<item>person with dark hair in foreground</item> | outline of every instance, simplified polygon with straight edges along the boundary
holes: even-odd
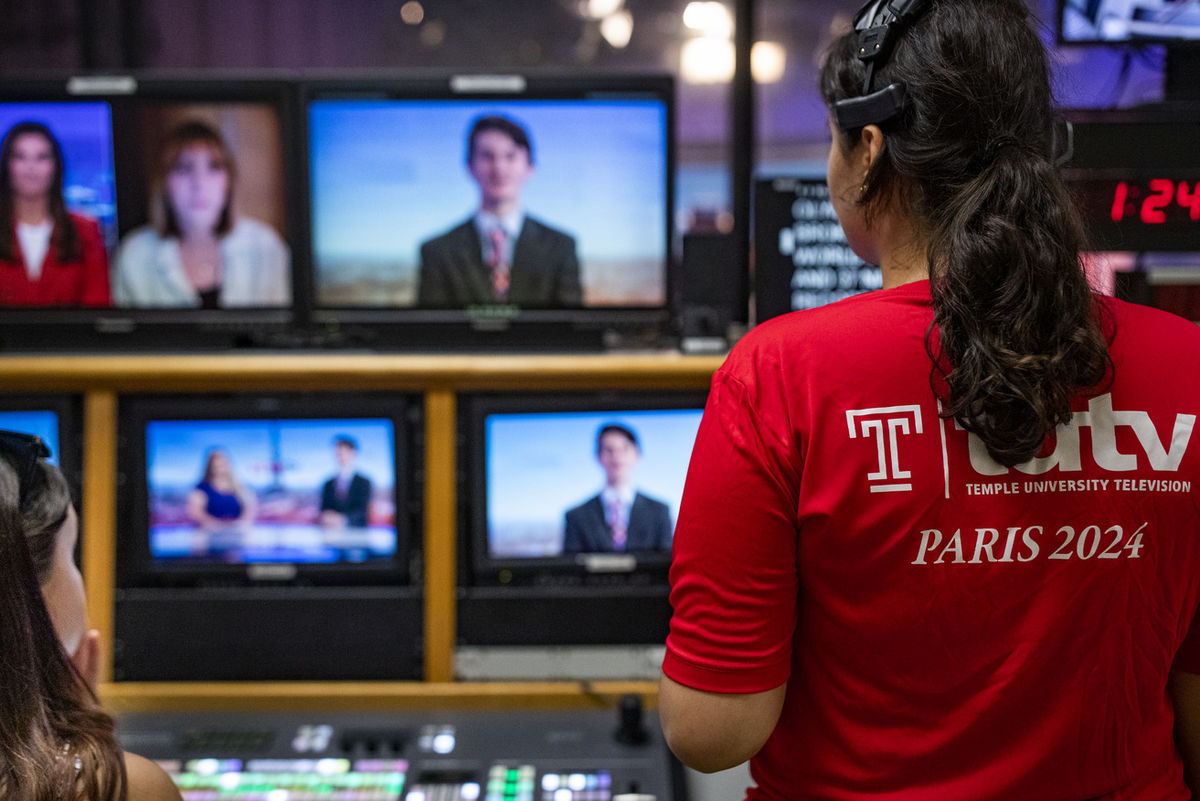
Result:
[[[675,536],[670,595],[674,607],[659,700],[666,741],[687,765],[708,772],[750,761],[753,799],[887,799],[891,801],[1144,799],[1185,801],[1200,784],[1200,626],[1193,626],[1200,594],[1200,444],[1194,430],[1200,403],[1200,329],[1181,318],[1091,293],[1081,266],[1082,227],[1054,164],[1056,137],[1045,52],[1020,0],[872,0],[828,55],[820,80],[833,129],[828,168],[831,198],[852,249],[882,269],[884,289],[765,322],[740,341],[715,376],[691,461]]]
[[[621,424],[607,424],[598,431],[596,442],[596,457],[605,475],[605,485],[600,493],[579,505],[567,510],[564,516],[564,553],[645,551],[670,551],[672,531],[669,506],[637,490],[633,473],[641,457],[641,447],[633,430]]]
[[[58,469],[44,460],[51,454],[39,438],[16,432],[0,431],[0,638],[4,651],[0,692],[0,797],[44,801],[179,801],[180,793],[165,772],[151,761],[121,751],[115,736],[113,719],[101,710],[94,690],[99,669],[98,632],[88,629],[82,580],[73,558],[79,526],[66,482]]]
[[[580,271],[574,238],[526,214],[521,201],[522,189],[535,170],[530,136],[521,124],[505,116],[493,115],[476,118],[468,134],[467,167],[480,192],[480,207],[471,219],[420,245],[418,306],[438,308],[463,308],[474,305],[507,304],[536,308],[579,307],[582,303]]]

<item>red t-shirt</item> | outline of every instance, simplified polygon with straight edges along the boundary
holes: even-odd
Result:
[[[676,682],[713,693],[749,693],[789,685],[780,723],[751,766],[754,798],[909,800],[990,799],[1188,799],[1172,734],[1172,707],[1164,686],[1173,663],[1200,674],[1200,641],[1181,648],[1196,611],[1200,589],[1200,432],[1192,433],[1200,406],[1200,327],[1160,311],[1104,299],[1116,379],[1100,395],[1077,398],[1073,423],[1056,431],[1053,452],[1011,470],[992,462],[979,440],[939,417],[924,340],[932,315],[928,281],[862,295],[823,308],[777,318],[752,330],[716,374],[691,461],[674,543],[671,598],[674,612],[663,671]]]
[[[72,214],[70,218],[76,230],[79,242],[80,257],[69,262],[63,262],[52,240],[44,260],[40,276],[35,282],[30,280],[19,247],[15,248],[19,257],[16,261],[0,261],[0,306],[108,306],[110,302],[110,283],[108,257],[98,225],[92,220]]]

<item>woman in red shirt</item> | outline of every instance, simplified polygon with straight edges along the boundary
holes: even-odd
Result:
[[[1187,801],[1200,787],[1200,439],[1200,328],[1186,319],[1091,292],[1081,265],[1082,226],[1060,174],[1047,58],[1022,0],[871,0],[828,54],[820,86],[830,112],[829,193],[850,247],[881,269],[883,289],[765,321],[740,340],[714,378],[692,454],[672,548],[670,629],[658,702],[666,740],[685,765],[711,772],[750,760],[751,801]]]
[[[9,129],[0,148],[0,220],[9,220],[7,225],[0,224],[0,306],[108,306],[110,301],[108,260],[99,228],[94,221],[68,212],[63,197],[63,158],[61,148],[48,128],[38,122],[21,122]]]

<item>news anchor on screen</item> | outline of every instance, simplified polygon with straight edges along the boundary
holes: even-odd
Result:
[[[5,135],[0,148],[0,234],[0,306],[107,306],[110,302],[109,263],[97,222],[68,212],[63,198],[64,162],[61,146],[48,128],[41,123],[27,121],[14,124]]]
[[[230,455],[224,448],[214,447],[206,452],[203,476],[188,496],[186,506],[187,517],[197,526],[206,531],[219,531],[231,528],[248,526],[254,522],[257,511],[257,499],[253,491],[241,484],[236,475]]]
[[[187,121],[172,131],[164,141],[152,185],[152,224],[136,229],[123,239],[116,257],[114,296],[118,305],[140,307],[272,307],[290,303],[290,258],[286,244],[275,230],[263,222],[235,213],[232,200],[237,171],[233,154],[218,131],[203,121]]]
[[[357,442],[351,437],[343,435],[335,439],[335,456],[338,466],[337,474],[324,483],[322,490],[319,524],[326,528],[364,527],[368,526],[370,501],[373,489],[370,479],[354,469],[358,450]]]
[[[672,536],[672,526],[668,505],[637,491],[633,481],[633,473],[641,457],[640,445],[633,430],[623,425],[609,424],[601,428],[597,436],[597,459],[605,473],[606,485],[599,494],[566,512],[563,553],[645,551],[670,551]]]
[[[580,271],[574,238],[528,215],[522,206],[521,191],[535,170],[531,141],[524,125],[506,116],[491,115],[477,118],[469,131],[467,153],[467,169],[481,192],[479,208],[472,217],[446,233],[424,242],[420,248],[418,306],[436,308],[461,308],[474,305],[503,304],[536,308],[579,307],[582,303]]]

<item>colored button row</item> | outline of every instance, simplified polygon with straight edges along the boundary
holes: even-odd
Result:
[[[405,778],[404,773],[351,773],[332,776],[323,776],[318,774],[262,773],[228,773],[217,776],[205,776],[192,773],[184,773],[172,777],[182,790],[197,789],[213,789],[228,792],[239,790],[245,792],[264,792],[281,789],[332,791],[336,790],[366,788],[380,788],[398,793],[403,789]]]
[[[277,789],[265,792],[229,792],[204,789],[200,790],[186,790],[181,793],[184,801],[399,801],[400,793],[385,789],[369,788],[367,789],[322,791]]]

